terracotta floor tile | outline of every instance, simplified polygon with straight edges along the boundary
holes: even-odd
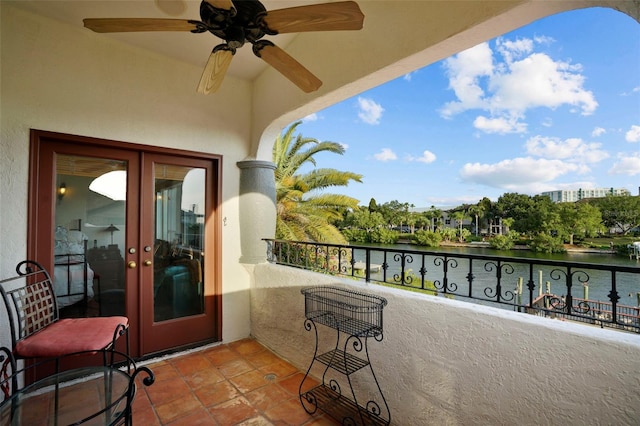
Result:
[[[256,417],[258,413],[244,397],[238,397],[226,402],[210,408],[209,411],[215,420],[222,425],[231,425]]]
[[[283,360],[278,360],[278,361],[269,365],[260,368],[259,370],[265,374],[275,374],[277,379],[282,379],[292,375],[299,370],[291,364]]]
[[[273,423],[269,421],[269,420],[262,416],[258,416],[244,421],[237,424],[236,426],[273,426]]]
[[[184,379],[191,389],[197,389],[204,386],[210,385],[221,382],[225,380],[225,378],[222,374],[216,367],[210,366],[209,368],[198,371],[193,373],[189,375],[185,375]]]
[[[235,376],[254,370],[253,366],[250,365],[246,360],[242,359],[236,359],[236,360],[229,362],[218,367],[219,371],[226,377],[229,378]]]
[[[156,411],[162,424],[167,424],[173,421],[191,414],[195,411],[203,408],[199,400],[190,391],[186,394],[182,394],[178,399],[175,399],[167,403],[155,406]]]
[[[179,377],[168,380],[157,382],[145,389],[152,404],[158,406],[169,402],[176,399],[182,395],[190,393],[190,389],[183,379]]]
[[[170,362],[178,371],[178,372],[184,376],[190,375],[199,371],[205,370],[213,366],[212,365],[208,358],[201,354],[194,354],[183,357],[173,358]]]
[[[294,395],[298,395],[300,386],[304,378],[304,374],[299,372],[277,382],[277,383],[287,391]],[[309,390],[318,385],[320,383],[312,377],[307,377],[302,390],[305,391]]]
[[[305,423],[304,426],[331,426],[340,425],[341,423],[337,421],[326,415],[317,418],[315,418],[309,422]]]
[[[176,420],[166,425],[168,426],[217,426],[218,424],[211,416],[207,409],[201,408],[186,416]],[[145,426],[147,426],[143,423],[139,423]]]
[[[134,411],[132,416],[133,420],[133,424],[137,425],[154,426],[161,426],[162,424],[158,418],[154,409],[149,405],[147,407]]]
[[[238,390],[231,384],[227,380],[222,382],[201,387],[194,391],[194,392],[202,404],[206,407],[212,406],[230,400],[239,396]]]
[[[229,380],[233,385],[237,387],[240,392],[245,393],[264,386],[270,383],[269,381],[265,379],[265,374],[257,370],[253,370],[248,372],[229,378]]]
[[[339,424],[319,413],[313,417],[307,414],[300,403],[298,393],[304,374],[289,363],[281,359],[253,339],[245,339],[239,342],[208,348],[200,352],[191,353],[146,365],[156,374],[156,382],[147,388],[140,383],[132,411],[135,424],[147,426],[180,426],[184,425],[223,426],[330,426]],[[309,389],[318,384],[317,380],[308,377],[304,388]]]
[[[278,385],[276,384],[270,384],[245,394],[245,396],[258,411],[265,411],[291,398],[291,394]]]
[[[265,412],[266,417],[275,423],[278,422],[286,422],[282,424],[295,425],[302,425],[314,418],[305,411],[298,399],[292,398],[270,409]]]
[[[241,354],[245,356],[251,354],[266,350],[266,348],[255,340],[253,339],[243,339],[229,344],[229,347]]]
[[[240,354],[232,350],[226,346],[222,346],[220,347],[216,347],[209,349],[204,352],[204,356],[207,357],[214,366],[218,367],[222,365],[242,358]]]
[[[146,393],[147,392],[142,392],[138,390],[137,389],[132,405],[132,410],[134,413],[139,410],[143,410],[149,408],[151,405],[151,403]]]
[[[175,379],[173,378],[179,377],[179,373],[174,366],[167,362],[163,362],[146,366],[153,372],[155,379],[156,383],[161,381]]]
[[[253,354],[247,355],[245,358],[253,365],[257,368],[264,367],[277,362],[281,360],[277,355],[268,350],[264,350]]]

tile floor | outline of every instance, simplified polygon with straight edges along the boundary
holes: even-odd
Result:
[[[277,356],[253,339],[246,339],[232,343],[216,346],[178,356],[144,364],[155,372],[156,382],[147,388],[140,383],[133,405],[133,424],[146,426],[159,425],[215,425],[220,426],[237,425],[260,426],[276,425],[311,426],[330,426],[339,424],[323,414],[308,415],[302,407],[298,395],[298,389],[304,375],[292,365]]]

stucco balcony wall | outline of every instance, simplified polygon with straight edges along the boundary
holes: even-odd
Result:
[[[256,339],[304,371],[312,360],[316,335],[304,329],[304,297],[300,292],[301,288],[317,285],[342,285],[355,290],[373,293],[386,298],[389,303],[384,309],[384,338],[381,342],[369,341],[371,363],[390,408],[393,425],[492,425],[639,424],[640,414],[640,336],[567,322],[536,317],[440,297],[428,296],[353,280],[344,279],[284,266],[264,263],[253,266],[253,280],[251,292],[251,332]],[[336,344],[329,335],[323,334],[320,339],[322,346]]]

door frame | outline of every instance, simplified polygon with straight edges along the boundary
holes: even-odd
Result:
[[[212,217],[208,218],[205,230],[205,244],[209,249],[205,259],[204,278],[212,284],[214,303],[214,336],[205,342],[193,342],[183,347],[209,342],[222,341],[222,233],[221,207],[222,199],[222,159],[221,155],[110,140],[32,129],[30,129],[29,188],[27,217],[28,221],[27,238],[27,258],[37,260],[49,271],[53,271],[53,230],[55,218],[38,214],[42,207],[55,212],[56,197],[55,192],[56,172],[53,162],[42,161],[39,154],[43,144],[63,143],[77,145],[78,150],[69,153],[75,155],[85,155],[90,149],[93,157],[96,150],[105,149],[126,151],[139,153],[139,164],[131,164],[135,170],[141,171],[144,153],[167,155],[202,160],[210,160],[212,164],[212,191],[209,195],[213,204]],[[142,353],[142,324],[130,318],[131,335],[138,334],[141,338],[132,338],[131,355],[137,357],[151,355]],[[132,234],[136,229],[140,231],[128,236],[140,240],[142,230],[138,215],[133,214],[133,209],[127,208],[127,221],[136,227],[130,227]],[[143,311],[141,295],[130,291],[127,295],[127,305],[136,307],[138,317],[142,318]],[[129,193],[128,202],[140,203],[141,188],[130,183],[127,189]],[[161,352],[173,351],[180,348],[171,348]],[[41,182],[51,182],[48,187]],[[125,269],[125,273],[130,274],[129,270]]]

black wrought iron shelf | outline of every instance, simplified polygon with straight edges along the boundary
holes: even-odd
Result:
[[[369,362],[338,349],[335,349],[315,358],[320,362],[344,374],[351,374],[369,365]]]
[[[369,360],[368,345],[369,336],[380,342],[383,338],[382,310],[387,303],[385,298],[334,286],[319,286],[302,289],[305,296],[305,328],[309,331],[315,331],[316,338],[314,356],[305,376],[300,385],[300,400],[303,407],[308,413],[313,414],[319,409],[343,424],[356,425],[390,425],[390,411]],[[316,323],[337,331],[336,347],[318,355],[320,342]],[[367,395],[368,402],[360,404],[350,376],[359,371],[369,375],[374,385],[360,393]],[[303,390],[316,361],[324,366],[321,384],[309,390]],[[339,373],[343,379],[334,376]],[[344,385],[345,380],[349,386]]]
[[[389,421],[369,412],[364,408],[357,405],[351,400],[343,396],[339,393],[324,385],[320,385],[304,393],[306,397],[313,397],[317,403],[318,408],[342,424],[360,424],[359,419],[364,424],[368,425],[381,426],[389,425]],[[353,419],[355,422],[345,422],[344,419]]]

